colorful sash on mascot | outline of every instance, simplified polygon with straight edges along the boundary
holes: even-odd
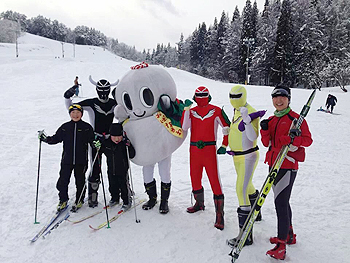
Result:
[[[173,135],[180,138],[183,138],[183,129],[180,127],[176,126],[172,124],[171,119],[167,118],[165,114],[163,112],[159,111],[152,116],[155,116],[158,121]]]

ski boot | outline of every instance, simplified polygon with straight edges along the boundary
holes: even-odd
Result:
[[[237,210],[239,224],[239,228],[240,230],[242,229],[247,218],[250,212],[249,210],[243,210],[239,207]],[[236,237],[227,241],[227,244],[232,248],[233,248],[237,246],[240,240],[239,236]],[[253,243],[253,238],[252,231],[253,233],[253,228],[252,228],[244,244],[244,246],[252,245]]]
[[[253,194],[249,195],[250,205],[251,203],[251,209],[253,209],[253,206],[256,200],[259,195],[259,191],[257,189],[256,192]],[[255,221],[261,221],[262,219],[261,210],[260,210],[258,215]]]
[[[193,191],[194,199],[196,200],[195,204],[191,207],[188,207],[187,210],[188,213],[194,213],[201,210],[205,210],[204,201],[204,191],[203,187],[199,190],[197,190]]]
[[[59,204],[57,206],[57,212],[59,212],[63,210],[67,207],[67,201],[59,201]]]
[[[156,183],[155,179],[151,182],[146,184],[146,182],[144,185],[147,193],[149,197],[149,199],[142,207],[143,210],[148,210],[153,208],[157,202],[157,194]]]
[[[79,202],[74,203],[70,211],[73,212],[78,212],[76,211],[82,207],[84,202],[83,201],[79,201]]]
[[[111,199],[109,202],[108,206],[111,207],[112,207],[119,204],[119,200],[117,200]]]
[[[286,242],[285,240],[281,240],[277,238],[276,242],[276,246],[272,249],[267,251],[266,254],[276,259],[283,260],[285,259],[286,253]]]
[[[98,205],[98,194],[99,182],[88,182],[88,206],[91,208],[97,207]]]
[[[287,237],[286,244],[291,245],[296,244],[296,234],[294,234],[292,224],[289,229],[289,232]],[[277,244],[278,240],[278,237],[270,237],[270,243],[273,244]]]

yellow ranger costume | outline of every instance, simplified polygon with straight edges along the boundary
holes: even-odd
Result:
[[[236,191],[239,202],[239,206],[237,210],[239,222],[239,227],[242,228],[247,217],[259,193],[255,188],[252,182],[252,178],[259,159],[259,153],[257,144],[257,140],[259,133],[259,119],[266,111],[257,111],[250,105],[246,102],[247,94],[246,90],[242,85],[237,85],[232,88],[229,94],[231,104],[234,108],[234,115],[231,123],[229,135],[229,146],[231,151],[226,152],[234,156],[233,157],[234,164],[237,175],[236,186]],[[253,243],[252,232],[244,245],[249,245]],[[235,243],[236,238],[229,240]],[[257,220],[261,220],[261,214],[260,214]]]

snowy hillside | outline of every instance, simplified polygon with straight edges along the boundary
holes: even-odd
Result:
[[[185,209],[191,205],[191,186],[189,172],[189,135],[181,147],[172,156],[172,188],[169,201],[170,213],[162,216],[158,211],[159,202],[154,209],[147,211],[137,208],[137,215],[142,223],[136,224],[134,211],[128,212],[111,224],[111,228],[95,232],[89,228],[89,224],[96,226],[105,221],[104,213],[79,224],[64,223],[50,235],[33,244],[29,242],[51,216],[58,202],[56,186],[62,149],[62,144],[54,145],[43,144],[40,175],[38,219],[42,224],[34,224],[34,218],[38,156],[38,146],[37,131],[43,129],[51,136],[63,122],[70,120],[62,99],[64,91],[73,85],[74,78],[78,75],[82,85],[82,96],[87,97],[96,97],[95,87],[87,81],[90,74],[96,79],[105,78],[113,83],[128,71],[129,67],[138,63],[123,59],[101,48],[75,45],[75,58],[72,44],[64,44],[64,59],[61,43],[33,35],[26,34],[19,39],[19,57],[15,58],[15,44],[0,44],[0,87],[1,91],[0,112],[0,180],[1,188],[0,195],[1,235],[3,239],[0,246],[0,262],[13,263],[22,262],[35,263],[58,262],[93,263],[115,262],[122,263],[161,263],[165,262],[180,263],[217,263],[230,262],[229,249],[225,240],[237,236],[238,228],[236,209],[238,205],[235,189],[236,176],[232,159],[229,155],[219,156],[221,180],[225,196],[225,228],[222,232],[213,227],[215,216],[212,194],[207,177],[203,176],[206,210],[193,214],[188,214]],[[341,92],[339,87],[319,90],[307,118],[314,142],[307,150],[306,162],[301,163],[291,198],[294,228],[297,238],[297,245],[288,246],[285,262],[302,263],[349,263],[350,246],[348,221],[350,217],[349,191],[350,187],[350,142],[349,138],[350,118],[347,114],[350,94]],[[276,235],[276,218],[271,191],[262,209],[263,220],[254,225],[254,245],[244,248],[237,263],[269,263],[278,261],[264,255],[274,245],[269,244],[269,237]],[[230,118],[233,110],[227,94],[233,85],[210,80],[173,68],[167,69],[175,80],[178,90],[178,99],[192,98],[195,89],[200,85],[207,86],[211,92],[213,105],[223,106]],[[271,87],[247,86],[248,102],[258,110],[266,109],[269,117],[274,111],[271,100]],[[259,141],[260,159],[252,182],[259,191],[267,173],[267,165],[263,163],[266,151]],[[292,89],[291,106],[296,112],[300,111],[312,91]],[[132,174],[137,198],[146,198],[140,166],[132,165]],[[330,91],[339,99],[334,111],[337,116],[315,110],[323,106]],[[94,211],[85,205],[78,213],[70,216],[73,221]],[[106,192],[108,184],[105,162],[102,164]],[[69,192],[72,200],[75,192],[74,179],[72,179]],[[156,171],[157,188],[160,193],[160,179]],[[99,203],[102,208],[103,195],[100,187]],[[88,122],[88,115],[82,118]]]

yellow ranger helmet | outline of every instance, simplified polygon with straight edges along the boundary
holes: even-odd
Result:
[[[233,107],[237,109],[241,107],[246,105],[247,93],[245,87],[244,87],[241,85],[235,85],[231,90],[229,94],[230,102]]]

